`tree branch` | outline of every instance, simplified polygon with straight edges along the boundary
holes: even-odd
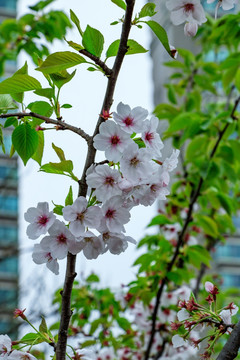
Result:
[[[103,71],[104,72],[106,76],[111,76],[112,72],[112,68],[111,70],[104,62],[100,60],[100,58],[88,52],[87,50],[83,49],[78,52],[82,54],[94,61],[96,65],[100,66]]]
[[[74,255],[68,254],[64,287],[63,292],[60,328],[59,329],[56,356],[56,360],[65,360],[67,340],[67,333],[71,316],[71,294],[73,283],[75,276],[75,266],[76,256]],[[109,110],[113,101],[113,96],[119,72],[125,55],[127,51],[127,42],[131,26],[132,15],[135,2],[135,0],[126,0],[127,6],[124,23],[123,21],[121,38],[119,48],[111,74],[108,77],[108,83],[101,111],[101,115],[104,109]],[[88,139],[88,152],[81,180],[79,182],[79,196],[86,196],[87,192],[86,175],[87,170],[94,162],[96,151],[93,145],[93,138],[99,131],[99,127],[104,119],[100,116],[99,116],[93,136]]]
[[[64,122],[63,120],[59,119],[56,120],[33,112],[19,112],[17,113],[12,113],[2,114],[1,113],[0,118],[4,118],[15,117],[21,118],[29,116],[30,117],[34,117],[42,120],[46,123],[50,123],[53,124],[57,126],[57,130],[69,130],[79,135],[83,138],[88,142],[89,141],[91,137],[81,129]]]
[[[200,194],[204,180],[201,176],[197,188],[191,199],[186,219],[182,229],[178,237],[178,241],[172,258],[167,267],[166,274],[171,271],[178,257],[181,248],[184,242],[184,236],[189,224],[192,219],[193,208]],[[152,323],[151,332],[147,349],[146,351],[144,360],[148,360],[149,358],[154,338],[156,331],[156,325],[157,315],[164,287],[168,282],[166,275],[163,279],[159,289],[157,293],[152,319]],[[213,158],[218,148],[219,144],[230,124],[228,122],[219,133],[218,138],[213,149],[210,154],[209,159],[210,160]],[[235,117],[235,112],[240,101],[240,96],[236,100],[230,116],[233,120],[237,120],[236,115]]]
[[[240,347],[240,320],[235,326],[233,330],[230,335],[230,336],[228,340],[221,351],[216,360],[232,360],[236,358],[238,354],[238,351]]]

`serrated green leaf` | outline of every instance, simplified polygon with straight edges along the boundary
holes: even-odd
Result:
[[[41,166],[42,159],[43,155],[44,147],[44,132],[42,131],[37,131],[38,139],[38,144],[37,148],[35,152],[32,156],[33,161],[34,160]]]
[[[138,43],[135,40],[129,39],[127,43],[128,50],[126,54],[126,55],[130,55],[140,53],[147,53],[145,52],[149,51],[144,48]],[[111,57],[116,56],[119,48],[120,42],[120,40],[115,40],[109,47],[106,53],[106,58],[110,58]]]
[[[239,92],[240,90],[240,69],[239,67],[235,75],[235,85]]]
[[[124,10],[126,10],[126,3],[122,0],[111,0],[111,2],[112,2],[116,5]]]
[[[52,54],[47,57],[40,67],[39,67],[35,69],[42,72],[45,74],[50,74],[57,73],[72,67],[86,62],[86,60],[81,56],[75,53],[67,51],[63,52],[57,52]]]
[[[25,75],[19,74],[17,74],[5,80],[0,83],[0,94],[10,94],[21,93],[27,91],[35,90],[41,88],[41,85],[38,80],[26,74]]]
[[[149,16],[150,17],[154,16],[156,13],[155,9],[156,5],[157,4],[152,3],[148,3],[144,5],[141,10],[138,16],[138,18],[141,18]]]
[[[52,106],[48,103],[44,101],[36,101],[29,104],[28,104],[27,108],[31,110],[31,111],[40,115],[47,116],[45,117],[50,117],[52,115],[53,111],[53,110]]]
[[[64,85],[70,81],[75,75],[76,74],[76,70],[74,70],[71,74],[69,73],[65,70],[62,71],[58,73],[49,74],[53,82],[59,89]]]
[[[69,41],[65,39],[65,40],[68,44],[68,45],[77,51],[79,51],[85,48],[81,45],[75,42],[71,41]]]
[[[92,26],[87,25],[87,27],[83,34],[82,43],[85,49],[90,53],[100,58],[101,54],[102,54],[104,42],[104,38],[100,31],[91,27]]]
[[[53,88],[41,88],[43,89],[38,89],[34,91],[35,94],[40,96],[45,97],[49,99],[52,99],[54,96],[54,92]]]
[[[83,35],[83,32],[80,25],[80,21],[76,14],[73,12],[74,11],[70,9],[70,18],[72,21],[76,26],[81,36]]]
[[[155,21],[151,20],[147,21],[144,21],[151,29],[158,38],[164,47],[171,57],[173,57],[171,51],[169,43],[167,34],[165,30],[160,24]]]
[[[0,97],[0,110],[4,110],[17,109],[18,107],[14,102],[12,98],[9,94],[1,94]]]
[[[16,71],[14,75],[19,74],[24,74],[22,75],[27,74],[28,74],[28,68],[27,61],[25,61],[24,65],[19,69]]]
[[[4,124],[4,128],[6,128],[13,125],[15,128],[18,124],[18,121],[16,117],[9,117],[5,122]]]
[[[130,329],[131,329],[131,324],[127,319],[122,317],[118,317],[116,320],[118,324],[122,329],[126,331]]]
[[[52,173],[56,174],[67,175],[64,173],[71,173],[73,170],[73,164],[71,160],[64,160],[66,161],[62,161],[59,163],[52,163],[52,162],[45,164],[41,166],[40,171],[42,171],[48,173]]]
[[[60,161],[64,161],[66,160],[64,152],[60,147],[58,147],[53,143],[52,142],[52,147],[56,153],[60,160]]]
[[[73,203],[73,195],[72,186],[70,186],[69,191],[65,200],[65,206],[72,205]]]
[[[38,144],[38,135],[35,129],[32,129],[30,125],[27,122],[20,125],[15,128],[12,134],[12,142],[13,144],[15,149],[23,161],[23,162],[25,166],[27,162],[32,156],[35,152],[37,148]]]
[[[94,273],[90,274],[86,279],[86,282],[91,283],[92,283],[95,282],[93,283],[100,282],[100,280],[98,276],[95,274]]]

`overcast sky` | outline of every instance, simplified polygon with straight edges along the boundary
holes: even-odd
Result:
[[[65,121],[74,125],[82,127],[86,132],[92,133],[101,108],[106,86],[106,79],[98,72],[87,72],[85,65],[78,67],[76,77],[64,87],[59,102],[72,104],[73,108],[63,110],[62,114]],[[33,246],[34,241],[27,239],[25,233],[27,224],[23,218],[23,214],[29,207],[36,206],[39,201],[53,201],[57,204],[63,204],[70,185],[73,185],[75,198],[78,190],[74,182],[65,177],[38,172],[39,165],[30,159],[26,168],[20,165],[20,234],[21,248],[28,249]],[[149,112],[153,111],[151,72],[151,62],[149,53],[138,55],[133,55],[126,57],[121,71],[116,89],[112,110],[116,109],[117,104],[121,101],[133,107],[140,106],[147,108]],[[109,0],[58,0],[50,7],[64,10],[68,15],[70,7],[78,16],[84,30],[87,24],[100,30],[105,38],[105,51],[110,43],[119,38],[121,29],[121,25],[109,26],[110,23],[122,17],[123,11]],[[100,272],[101,277],[104,285],[111,285],[116,287],[133,279],[134,270],[131,266],[136,256],[134,244],[130,246],[120,257],[109,254],[102,255],[96,260],[86,260],[82,255],[78,256],[77,273],[83,272],[88,273],[92,271]],[[66,131],[62,132],[46,131],[46,146],[44,155],[43,164],[50,161],[56,162],[58,160],[51,146],[52,142],[63,149],[67,159],[71,159],[74,164],[74,172],[80,178],[85,158],[86,148],[83,140],[76,135]],[[142,206],[132,210],[132,219],[126,227],[127,234],[138,240],[142,238],[147,231],[146,226],[156,211],[156,206],[146,208]],[[21,283],[27,283],[30,272],[34,278],[36,273],[48,276],[48,284],[61,284],[64,276],[64,270],[61,266],[61,272],[58,277],[46,270],[45,265],[35,265],[30,258],[30,254],[28,251],[21,261],[22,278]],[[146,48],[150,49],[150,35],[147,28],[141,30],[133,28],[129,37],[136,40]],[[19,3],[19,16],[27,12],[27,6],[35,4],[37,1],[23,0]],[[66,43],[57,41],[52,51],[62,51],[71,50]],[[79,42],[79,35],[75,29],[68,34],[67,39]],[[29,60],[29,74],[42,80],[41,74],[35,71]],[[32,101],[42,99],[31,94],[27,94],[25,101],[26,105]],[[142,0],[138,0],[135,12],[139,11],[144,3]],[[19,60],[19,67],[27,58],[22,55]]]

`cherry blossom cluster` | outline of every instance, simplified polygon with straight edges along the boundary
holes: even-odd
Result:
[[[188,344],[192,344],[194,347],[198,347],[203,340],[208,339],[208,344],[204,353],[200,356],[205,359],[210,359],[213,351],[216,340],[225,333],[230,333],[234,326],[231,321],[231,317],[238,312],[239,308],[232,302],[227,306],[220,310],[216,310],[216,303],[217,295],[219,292],[217,287],[208,280],[205,284],[205,289],[208,294],[206,301],[209,303],[210,309],[198,304],[192,293],[189,300],[179,301],[179,308],[181,309],[177,314],[178,322],[172,323],[172,329],[176,331],[180,328],[185,330],[181,331],[181,336],[177,334],[173,336],[172,341],[174,347],[179,348],[184,347]],[[205,326],[210,326],[212,330],[212,334],[205,336],[201,336],[201,332],[207,327]]]
[[[8,335],[0,335],[0,359],[7,360],[37,360],[34,356],[27,352],[24,352],[12,349],[12,342]]]
[[[45,234],[40,243],[34,245],[33,261],[38,264],[46,263],[47,267],[57,275],[59,271],[58,260],[64,259],[69,252],[75,255],[81,251],[87,259],[96,259],[99,255],[109,251],[113,254],[119,254],[127,249],[129,243],[136,243],[134,239],[125,235],[125,224],[129,222],[131,216],[130,211],[133,207],[141,204],[145,206],[152,205],[156,199],[165,200],[169,192],[167,188],[170,180],[170,172],[174,170],[178,162],[179,150],[174,150],[171,156],[161,161],[161,151],[163,144],[157,131],[158,119],[154,117],[147,119],[148,111],[139,106],[132,109],[127,105],[120,103],[113,115],[115,121],[109,120],[109,116],[104,116],[105,121],[101,124],[98,135],[94,136],[94,145],[96,149],[104,151],[108,164],[95,164],[88,169],[86,177],[87,184],[91,192],[89,199],[80,196],[70,205],[65,206],[62,211],[63,218],[68,223],[59,220],[49,208],[48,202],[38,203],[36,208],[30,207],[25,214],[25,220],[30,223],[27,228],[27,234],[30,239],[34,240]],[[141,137],[137,138],[137,132]]]
[[[167,0],[166,3],[167,8],[172,12],[170,16],[171,20],[174,25],[179,25],[185,23],[184,30],[185,35],[190,36],[195,36],[198,30],[198,26],[207,21],[203,7],[200,0]],[[208,4],[216,2],[216,7],[215,18],[217,15],[218,7],[222,7],[223,10],[229,10],[234,7],[238,0],[207,0]]]

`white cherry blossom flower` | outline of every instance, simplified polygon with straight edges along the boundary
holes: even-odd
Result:
[[[51,252],[51,256],[55,259],[63,259],[67,256],[68,250],[70,245],[74,244],[76,240],[72,234],[62,221],[56,220],[49,230],[48,231],[50,236],[46,236],[41,240],[44,244],[48,241]]]
[[[12,342],[8,335],[0,335],[0,359],[4,358],[5,354],[7,357],[7,355],[11,350],[12,346]]]
[[[41,244],[35,244],[32,256],[33,260],[36,264],[42,264],[46,263],[47,268],[57,275],[59,274],[59,265],[56,258],[53,258],[49,244],[48,238],[44,237],[40,243]]]
[[[119,187],[117,182],[121,180],[121,176],[118,170],[110,168],[108,165],[99,165],[95,167],[95,171],[93,171],[89,174],[87,175],[86,180],[89,187],[94,188],[95,188],[95,194],[98,200],[104,202],[114,196],[123,194],[122,193],[122,191]]]
[[[108,160],[115,162],[115,163],[119,161],[123,152],[127,147],[128,145],[132,143],[132,139],[130,137],[126,132],[122,130],[120,126],[110,120],[108,120],[101,124],[99,129],[99,133],[94,138],[94,145],[95,149],[105,151],[105,155]]]
[[[174,170],[177,166],[178,162],[178,157],[180,153],[181,152],[177,149],[174,149],[170,157],[165,159],[163,163],[163,171],[170,172]]]
[[[130,219],[130,214],[129,210],[123,207],[123,200],[121,196],[115,196],[104,203],[101,209],[102,211],[103,219],[101,223],[100,228],[105,225],[109,231],[114,233],[118,232],[125,231],[123,224],[126,224]]]
[[[189,312],[184,308],[182,308],[179,312],[178,310],[177,317],[180,322],[188,319],[190,316]]]
[[[185,346],[186,344],[182,337],[181,337],[178,335],[174,335],[172,338],[172,343],[174,348],[179,348],[177,347]]]
[[[126,105],[121,102],[120,102],[117,107],[117,113],[113,111],[113,117],[117,124],[126,132],[132,134],[133,132],[138,133],[142,131],[143,127],[143,120],[145,120],[146,119],[148,115],[148,111],[140,106],[136,107],[131,110],[130,106]]]
[[[91,231],[87,231],[84,235],[76,239],[76,243],[71,245],[69,249],[70,253],[76,254],[83,250],[83,252],[84,256],[88,259],[95,259],[101,254],[104,252],[104,245],[103,240],[92,233]]]
[[[198,30],[198,24],[195,22],[187,22],[184,27],[184,34],[187,36],[194,37],[196,34]]]
[[[166,3],[167,8],[171,11],[171,15],[170,16],[171,20],[174,25],[179,25],[185,22],[196,23],[199,25],[207,21],[204,10],[200,2],[200,0],[167,0]]]
[[[220,7],[222,7],[222,9],[227,11],[228,10],[232,9],[235,5],[237,2],[237,0],[219,0],[218,2]],[[207,0],[207,3],[210,4],[216,1],[217,0]]]
[[[134,182],[134,181],[138,183],[139,179],[145,178],[152,172],[151,168],[152,166],[150,162],[151,158],[151,154],[148,152],[146,148],[139,148],[137,144],[133,142],[123,153],[122,157],[120,161],[120,165],[121,171],[124,177],[125,177],[129,180]]]
[[[27,352],[17,351],[19,350],[14,350],[8,357],[7,359],[10,360],[38,360],[34,356]]]
[[[28,209],[26,213],[24,215],[25,220],[30,223],[27,228],[26,232],[29,238],[33,240],[37,239],[40,235],[46,234],[48,230],[52,225],[57,217],[51,212],[53,211],[49,212],[49,206],[47,202],[39,202],[36,208],[32,207]]]
[[[157,132],[157,128],[159,124],[159,120],[154,116],[149,120],[144,121],[144,130],[142,133],[142,139],[144,142],[147,148],[151,150],[153,156],[161,157],[162,155],[160,150],[164,147],[162,140],[161,140],[159,135]]]
[[[106,251],[109,250],[112,254],[117,255],[118,255],[126,250],[128,246],[128,242],[135,244],[136,244],[136,242],[133,238],[129,236],[125,236],[124,234],[120,233],[115,233],[107,231],[100,235],[100,237],[106,245]]]
[[[78,237],[82,235],[85,231],[85,227],[95,228],[99,225],[101,217],[101,212],[99,206],[92,206],[87,208],[88,203],[86,198],[81,196],[76,199],[72,205],[69,205],[63,208],[63,216],[66,221],[70,221],[69,229],[74,236]]]

